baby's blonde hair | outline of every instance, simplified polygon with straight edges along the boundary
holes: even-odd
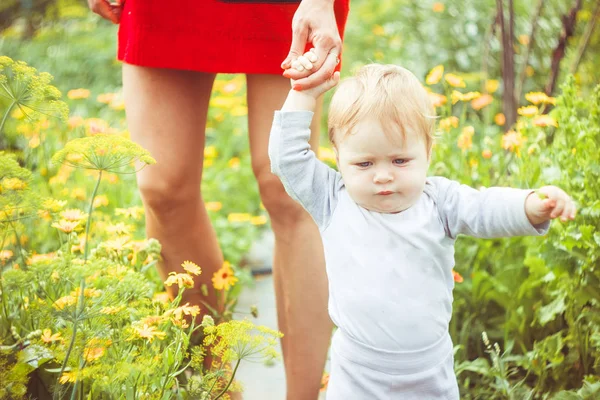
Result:
[[[356,75],[341,82],[331,101],[328,122],[329,139],[334,144],[346,135],[354,133],[355,126],[362,120],[369,118],[374,118],[380,121],[385,131],[395,141],[399,132],[404,141],[408,127],[423,137],[428,153],[433,143],[435,110],[429,97],[423,86],[415,76],[408,70],[399,66],[393,65],[370,64],[361,68]]]

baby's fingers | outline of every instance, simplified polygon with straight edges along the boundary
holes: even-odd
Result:
[[[576,207],[574,203],[570,198],[566,203],[565,207],[562,213],[561,218],[562,221],[573,220],[575,217],[576,211]]]

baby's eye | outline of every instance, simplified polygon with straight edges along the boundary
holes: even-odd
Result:
[[[409,161],[406,159],[396,159],[392,162],[399,165],[401,165],[406,163]]]
[[[360,163],[356,163],[356,165],[362,168],[370,167],[369,166],[373,163],[369,162],[358,162]]]

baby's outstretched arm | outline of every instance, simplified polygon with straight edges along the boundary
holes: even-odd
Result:
[[[528,196],[525,203],[525,212],[530,222],[534,225],[542,223],[550,219],[560,217],[562,221],[572,220],[575,218],[576,208],[571,198],[561,189],[555,186],[544,186]]]
[[[339,81],[339,72],[334,72],[330,79],[313,88],[300,91],[302,88],[297,85],[294,80],[291,80],[292,89],[289,93],[287,98],[282,108],[282,111],[314,111],[317,103],[317,99],[324,93],[337,85]],[[293,63],[292,68],[299,70],[297,71],[309,70],[313,68],[313,63],[317,61],[317,54],[312,50],[301,56]],[[335,57],[332,53],[326,57]]]

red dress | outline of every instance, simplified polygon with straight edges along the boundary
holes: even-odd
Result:
[[[292,18],[300,1],[278,0],[249,1],[221,0],[176,0],[172,1],[142,0],[125,0],[119,29],[118,59],[130,64],[151,67],[178,69],[217,73],[249,73],[282,74],[280,65],[289,52],[292,36]],[[349,0],[335,0],[334,8],[339,32],[343,35],[349,8]]]

